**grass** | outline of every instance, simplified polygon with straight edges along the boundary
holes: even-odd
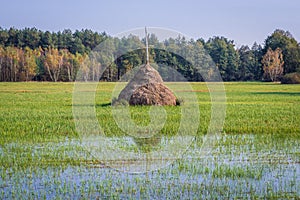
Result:
[[[76,137],[76,132],[73,120],[72,109],[72,101],[73,83],[38,83],[30,82],[28,83],[0,83],[0,144],[5,142],[20,141],[20,137],[24,141],[37,142],[61,139],[67,137]],[[299,137],[300,129],[299,123],[300,119],[300,85],[284,85],[269,83],[225,83],[227,102],[226,109],[226,119],[223,131],[229,134],[235,133],[240,134],[250,133],[251,134],[275,134],[289,137],[294,136]],[[109,136],[121,132],[116,127],[111,112],[110,102],[111,102],[111,93],[115,85],[114,83],[99,83],[96,95],[96,111],[99,122]],[[187,91],[196,93],[199,100],[199,106],[201,115],[200,126],[198,133],[200,135],[205,134],[210,120],[210,96],[204,83],[192,83],[192,87],[194,91]],[[173,108],[168,108],[168,122],[163,131],[168,134],[171,134],[172,127],[177,128],[178,121],[180,121],[180,108],[175,107]],[[144,125],[149,123],[148,107],[139,107],[137,108],[132,108],[131,115],[137,124]]]
[[[76,130],[72,110],[72,101],[73,83],[29,83],[0,83],[0,199],[23,198],[36,199],[70,198],[70,194],[75,198],[91,199],[102,198],[127,198],[131,199],[142,198],[179,198],[190,199],[195,197],[204,199],[239,198],[296,198],[300,196],[299,190],[300,176],[300,124],[300,85],[283,85],[271,83],[225,83],[227,101],[226,106],[226,119],[222,133],[208,155],[201,153],[202,136],[206,134],[210,120],[211,110],[211,104],[207,86],[203,83],[191,83],[193,91],[180,87],[180,83],[167,83],[170,87],[174,87],[178,94],[196,93],[200,112],[200,123],[197,133],[198,137],[181,159],[174,161],[171,166],[148,173],[136,175],[120,173],[105,167],[95,159],[76,142],[80,135]],[[115,83],[98,83],[95,101],[96,116],[107,137],[121,136],[125,135],[114,120],[110,104]],[[166,107],[166,122],[160,134],[171,137],[177,133],[181,114],[181,106]],[[142,126],[147,126],[151,120],[149,114],[150,108],[145,106],[129,107],[130,116],[135,123]],[[137,151],[130,146],[123,145],[123,151]],[[185,101],[184,105],[189,103]]]
[[[72,84],[38,83],[0,83],[0,102],[1,100],[0,108],[1,112],[0,117],[0,131],[1,143],[6,142],[18,141],[20,142],[24,141],[37,142],[52,140],[68,136],[74,136],[75,132],[72,114]]]
[[[300,127],[297,123],[300,119],[299,110],[300,112],[300,100],[299,85],[284,85],[269,83],[230,83],[226,84],[227,106],[227,111],[225,129],[225,133],[244,133],[267,134],[275,134],[285,136],[295,136],[299,137]]]

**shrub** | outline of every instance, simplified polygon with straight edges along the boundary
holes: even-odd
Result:
[[[284,75],[281,81],[282,84],[300,84],[300,73],[294,72],[296,73],[291,73]]]
[[[182,98],[177,98],[176,101],[176,105],[179,106],[185,105],[184,104],[184,99]]]
[[[124,100],[126,99],[121,99],[113,98],[112,101],[112,106],[128,106],[129,105],[128,101]]]

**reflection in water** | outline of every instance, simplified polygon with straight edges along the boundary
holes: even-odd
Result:
[[[158,135],[148,138],[139,138],[130,136],[124,137],[105,137],[97,135],[94,135],[89,137],[84,137],[80,143],[83,148],[93,156],[93,159],[106,163],[106,165],[117,170],[134,173],[142,173],[159,169],[164,168],[173,163],[176,159],[180,159],[183,154],[193,139],[193,136],[162,136]]]
[[[162,137],[158,135],[156,135],[150,138],[141,138],[133,137],[133,139],[139,150],[145,153],[150,152],[157,149],[160,145]]]

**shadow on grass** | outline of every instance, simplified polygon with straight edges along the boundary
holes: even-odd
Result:
[[[111,106],[111,102],[108,103],[96,104],[96,107],[106,107]]]
[[[96,104],[71,104],[67,106],[71,106],[86,107],[90,107],[88,106],[92,107],[96,106],[94,107],[106,107],[111,106],[111,102],[107,103],[98,104],[100,103]]]
[[[252,94],[265,95],[277,95],[292,96],[300,96],[300,92],[256,92]]]

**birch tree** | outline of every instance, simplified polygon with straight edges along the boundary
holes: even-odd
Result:
[[[264,56],[263,55],[262,61],[264,73],[264,78],[267,80],[275,81],[279,81],[282,75],[284,70],[283,67],[284,63],[283,58],[282,51],[280,48],[276,48],[276,49],[274,52],[270,47]]]

